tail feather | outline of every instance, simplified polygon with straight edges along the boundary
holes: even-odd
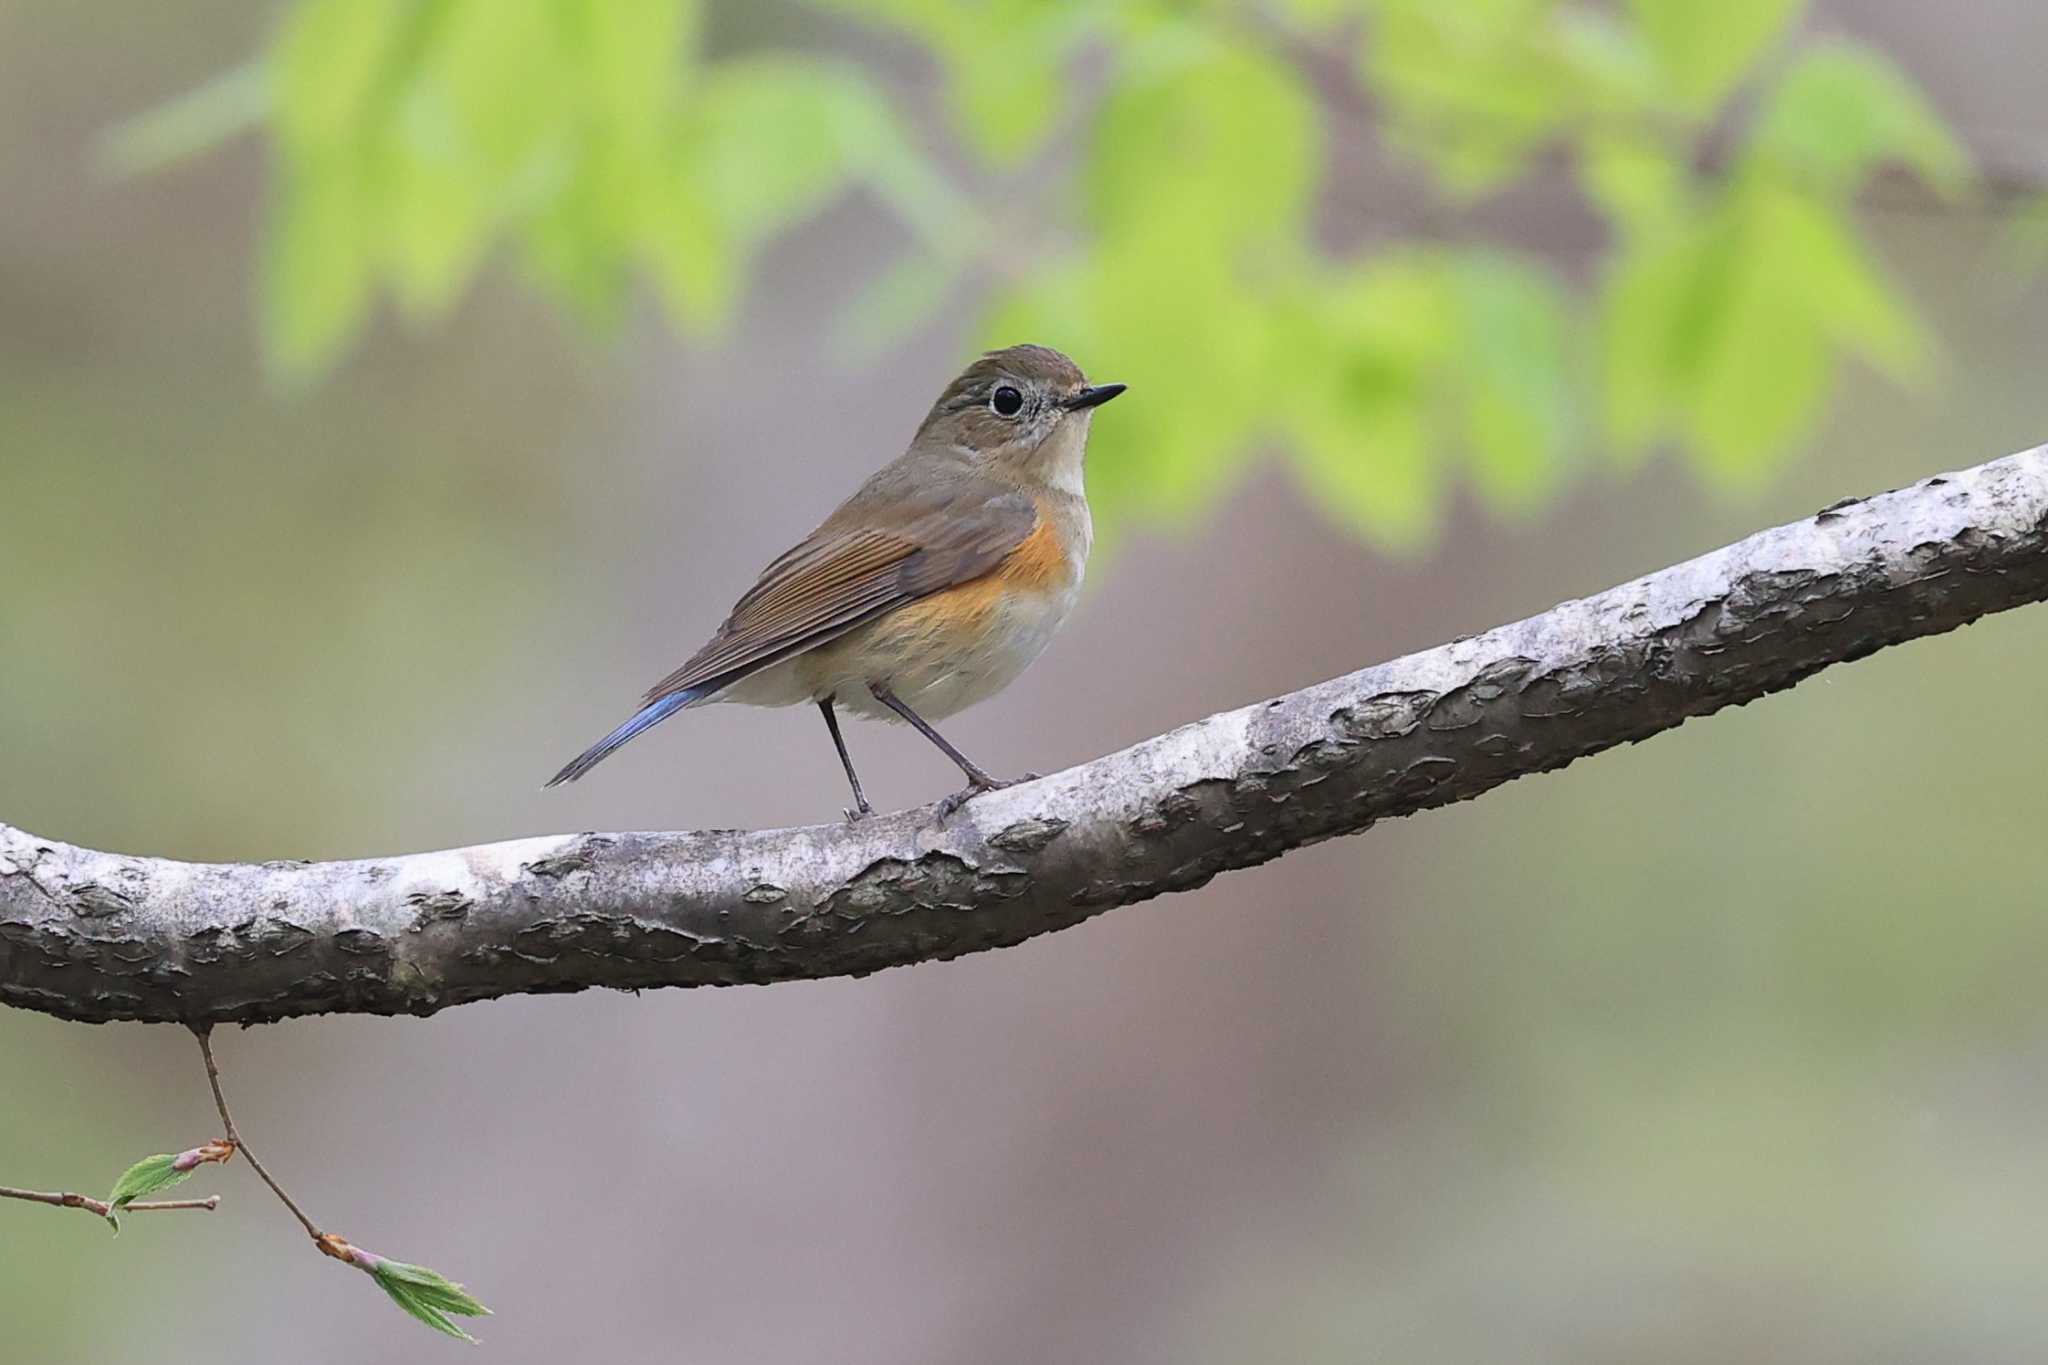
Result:
[[[550,787],[579,779],[616,750],[677,711],[702,698],[707,693],[698,689],[687,689],[650,702],[619,726],[564,767],[544,785]]]

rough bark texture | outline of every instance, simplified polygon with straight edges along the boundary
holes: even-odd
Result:
[[[575,834],[352,862],[203,865],[90,852],[0,825],[0,1001],[78,1021],[249,1022],[334,1011],[419,1014],[508,993],[751,983],[867,972],[1007,945],[1389,818],[1473,797],[1503,783],[1785,688],[1822,668],[2048,596],[2048,446],[1818,514],[1529,619],[1192,724],[1061,774],[975,799],[941,828],[928,809],[846,825],[754,832]]]

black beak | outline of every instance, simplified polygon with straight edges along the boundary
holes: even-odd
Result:
[[[1070,411],[1091,408],[1107,402],[1125,391],[1126,385],[1119,383],[1113,383],[1084,388],[1063,402],[1062,406]]]

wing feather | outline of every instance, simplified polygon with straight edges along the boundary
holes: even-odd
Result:
[[[882,529],[852,503],[767,568],[710,640],[682,666],[647,692],[649,703],[693,689],[708,697],[755,671],[825,643],[891,609],[991,572],[1035,529],[1038,511],[1030,496],[978,478],[947,481],[947,486],[894,502],[890,528]]]

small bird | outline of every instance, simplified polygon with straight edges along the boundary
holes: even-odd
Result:
[[[547,786],[577,780],[621,746],[680,710],[713,702],[818,706],[853,791],[852,821],[873,813],[840,732],[836,709],[912,725],[960,767],[969,785],[940,803],[941,820],[979,792],[1012,784],[988,775],[930,725],[1004,689],[1043,651],[1078,596],[1093,532],[1083,481],[1085,448],[1094,409],[1125,391],[1122,384],[1090,385],[1069,357],[1044,346],[1020,345],[984,354],[948,386],[920,425],[906,453],[881,469],[804,540],[770,564],[703,648],[648,692],[638,712],[558,772]]]

